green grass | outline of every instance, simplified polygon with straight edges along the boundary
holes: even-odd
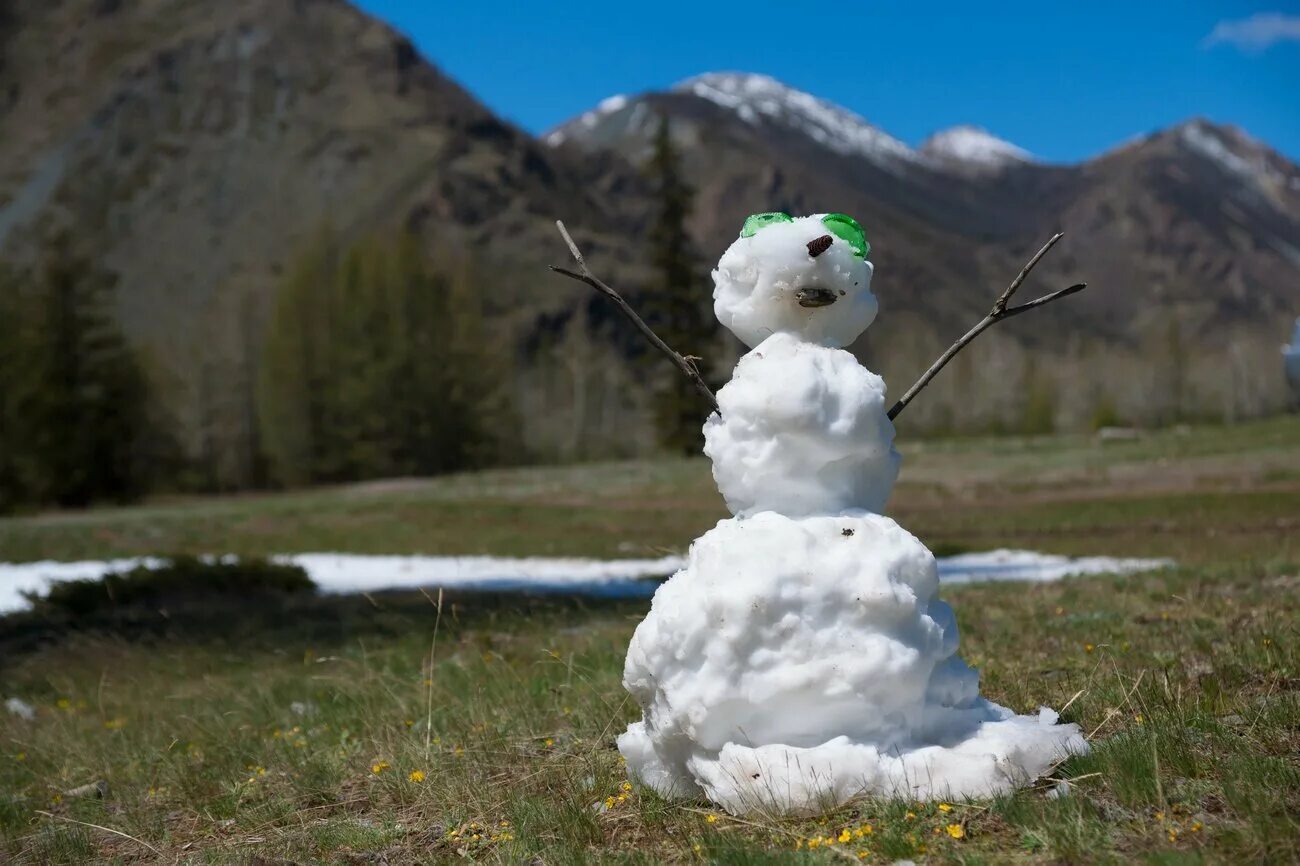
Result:
[[[626,777],[611,738],[638,714],[620,687],[623,652],[646,604],[459,594],[437,601],[417,594],[335,599],[286,598],[278,605],[170,613],[162,627],[107,636],[78,630],[0,659],[0,697],[19,695],[37,706],[36,721],[0,716],[0,859],[18,863],[149,862],[237,863],[622,862],[808,863],[909,858],[932,863],[1300,863],[1300,552],[1296,550],[1300,426],[1292,420],[1168,435],[1103,448],[1078,440],[981,440],[923,445],[897,498],[898,519],[931,542],[976,547],[1015,542],[1041,549],[1174,556],[1183,567],[1150,575],[955,588],[944,593],[959,614],[964,655],[981,669],[984,694],[1023,712],[1052,704],[1092,735],[1093,753],[1060,766],[1051,782],[995,801],[937,806],[867,800],[819,819],[731,819],[701,802],[674,803],[622,787]],[[704,465],[689,461],[537,470],[230,500],[153,503],[136,509],[33,517],[0,523],[0,556],[49,556],[69,542],[80,555],[233,548],[247,552],[304,549],[551,552],[627,555],[678,545],[717,518]],[[100,780],[109,785],[104,799],[66,793]],[[1052,800],[1045,791],[1058,779],[1072,779],[1068,796]],[[515,522],[505,528],[473,519],[508,514]],[[549,538],[561,531],[596,533],[596,539]]]

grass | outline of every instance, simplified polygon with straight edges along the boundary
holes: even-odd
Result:
[[[387,595],[364,599],[283,599],[277,606],[215,611],[207,624],[174,616],[168,629],[131,636],[77,632],[0,660],[0,696],[19,695],[37,708],[34,721],[0,716],[0,859],[19,863],[146,862],[242,863],[621,862],[807,863],[908,858],[931,863],[1300,863],[1300,576],[1295,521],[1300,512],[1300,422],[1288,419],[1246,427],[1164,434],[1102,448],[1082,440],[983,440],[923,444],[898,492],[896,514],[933,544],[980,547],[1012,542],[1049,550],[1174,556],[1184,565],[1166,573],[1043,584],[957,587],[944,593],[958,611],[965,657],[981,668],[984,694],[1021,712],[1052,704],[1092,735],[1094,753],[1061,766],[1049,783],[991,802],[932,805],[863,800],[820,820],[731,818],[700,802],[674,803],[631,789],[611,739],[637,713],[620,686],[623,653],[644,603],[466,595]],[[317,548],[632,555],[679,544],[715,520],[720,508],[698,462],[669,462],[513,472],[231,500],[155,503],[135,509],[32,517],[0,523],[0,556],[50,556],[64,543],[84,556],[233,547],[245,553]],[[108,797],[69,793],[103,781]],[[1071,779],[1066,797],[1048,797],[1049,787]],[[513,513],[509,528],[490,522]]]

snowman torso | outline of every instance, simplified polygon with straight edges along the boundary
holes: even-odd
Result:
[[[900,459],[892,444],[894,429],[886,414],[884,380],[863,368],[849,352],[808,343],[790,334],[778,332],[742,358],[730,382],[717,393],[720,410],[705,423],[705,454],[712,460],[714,478],[731,512],[741,518],[769,510],[793,517],[838,513],[852,509],[882,512],[897,476]]]
[[[718,395],[719,412],[705,424],[705,446],[719,488],[734,515],[693,542],[686,567],[660,587],[628,650],[623,683],[644,711],[617,743],[633,778],[667,796],[705,796],[732,812],[819,812],[863,793],[925,798],[998,793],[1035,777],[1065,752],[1087,750],[1075,726],[1053,726],[1054,717],[1020,716],[978,697],[978,674],[957,656],[958,630],[950,607],[939,599],[935,557],[912,535],[882,513],[900,467],[883,381],[844,350],[876,317],[866,239],[856,222],[838,213],[793,219],[782,213],[753,215],[715,269],[715,311],[720,321],[751,347]]]

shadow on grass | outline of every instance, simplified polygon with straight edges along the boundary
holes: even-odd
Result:
[[[360,639],[394,637],[432,628],[436,620],[447,637],[467,628],[508,628],[524,619],[574,624],[594,614],[640,616],[648,609],[649,599],[606,598],[556,592],[446,590],[441,593],[441,617],[438,610],[439,591],[393,591],[348,595],[321,595],[284,574],[265,581],[261,563],[250,572],[256,579],[234,577],[226,570],[196,577],[194,561],[179,559],[173,562],[186,579],[148,577],[148,587],[138,586],[142,576],[112,575],[100,580],[57,585],[45,599],[34,600],[33,609],[0,616],[0,669],[25,655],[71,640],[100,635],[135,642],[170,642],[223,645],[248,650],[310,646],[317,649]]]

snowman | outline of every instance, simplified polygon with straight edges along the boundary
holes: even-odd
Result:
[[[882,513],[900,469],[883,381],[844,350],[876,317],[868,239],[857,222],[843,213],[799,217],[770,213],[750,216],[713,273],[716,317],[751,348],[717,396],[718,411],[705,422],[705,446],[715,480],[732,514],[691,544],[686,566],[659,588],[629,647],[623,682],[644,713],[617,741],[632,779],[668,798],[705,797],[734,814],[816,814],[863,794],[922,800],[992,796],[1025,785],[1066,757],[1089,748],[1076,725],[1060,724],[1050,708],[1023,716],[980,697],[978,673],[958,656],[958,630],[951,607],[939,598],[935,557],[917,538]]]

